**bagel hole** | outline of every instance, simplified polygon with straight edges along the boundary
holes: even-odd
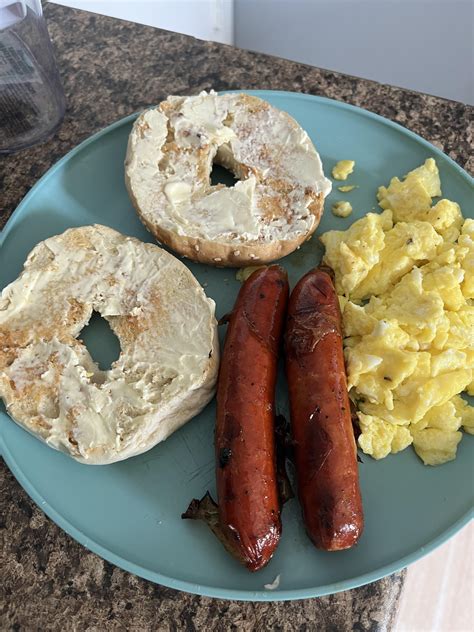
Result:
[[[97,312],[93,311],[92,315],[88,323],[82,330],[79,337],[83,342],[92,358],[101,370],[105,371],[110,369],[112,364],[119,358],[121,350],[119,340],[111,328],[109,322]]]
[[[212,186],[215,186],[219,184],[223,185],[227,187],[233,187],[237,179],[231,171],[220,165],[213,163],[213,167],[210,176],[210,181]]]

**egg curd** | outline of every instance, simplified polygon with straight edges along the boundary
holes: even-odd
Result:
[[[351,214],[353,209],[351,204],[346,201],[340,201],[332,205],[332,212],[335,216],[343,218],[347,217]]]
[[[361,450],[377,459],[402,450],[411,444],[426,465],[436,465],[454,459],[463,431],[474,434],[474,409],[459,395],[464,391],[474,396],[474,219],[464,219],[458,204],[443,198],[433,204],[432,198],[441,196],[439,172],[435,160],[429,159],[402,179],[393,178],[388,187],[380,186],[377,197],[383,213],[369,213],[345,231],[328,231],[320,237],[326,249],[324,262],[334,269],[345,334],[345,354],[350,394],[356,404],[361,432],[358,440]]]
[[[346,180],[349,175],[353,172],[355,165],[355,161],[351,160],[341,160],[333,167],[332,172],[332,177],[337,180]]]

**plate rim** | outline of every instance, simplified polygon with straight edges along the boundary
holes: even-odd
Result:
[[[279,590],[247,590],[215,587],[170,577],[126,559],[89,538],[65,518],[44,499],[31,480],[24,474],[4,440],[3,434],[0,428],[0,453],[15,478],[35,503],[53,522],[81,545],[102,558],[126,571],[158,584],[189,593],[209,597],[241,601],[283,601],[318,597],[356,588],[381,579],[402,569],[433,551],[454,535],[474,517],[474,507],[470,509],[445,530],[424,545],[399,559],[366,573],[345,579],[338,582],[303,589]],[[264,98],[279,96],[292,99],[314,101],[330,106],[350,111],[388,126],[413,139],[454,168],[458,175],[473,186],[474,179],[447,154],[419,135],[400,124],[368,110],[348,103],[312,94],[272,90],[252,90],[242,89],[221,91],[223,93],[243,92]],[[127,125],[138,117],[139,112],[135,112],[110,124],[87,137],[51,166],[31,188],[18,205],[0,232],[0,248],[1,248],[22,210],[41,187],[66,163],[89,145],[122,126]],[[11,421],[7,413],[1,413],[0,418],[5,417]]]

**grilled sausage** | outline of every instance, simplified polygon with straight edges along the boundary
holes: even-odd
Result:
[[[343,354],[341,316],[330,268],[318,268],[307,273],[296,285],[289,300],[285,339],[285,360],[290,400],[291,422],[299,497],[308,534],[318,548],[330,551],[350,548],[359,540],[363,529],[363,513],[359,484],[356,447],[352,426]]]
[[[215,434],[216,470],[220,526],[243,563],[252,571],[262,568],[271,558],[279,542],[281,531],[280,506],[277,485],[276,458],[274,428],[274,402],[278,354],[284,323],[289,289],[286,272],[280,266],[274,265],[254,272],[242,286],[229,320],[220,369],[217,394],[217,418]]]

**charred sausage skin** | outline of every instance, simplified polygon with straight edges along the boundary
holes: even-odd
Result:
[[[285,336],[285,363],[289,390],[291,422],[299,497],[308,534],[316,547],[329,551],[351,548],[359,539],[363,530],[363,514],[358,473],[357,454],[352,425],[343,354],[341,318],[338,299],[329,269],[321,267],[308,272],[297,284],[290,296]]]
[[[278,354],[283,331],[289,290],[286,271],[279,266],[274,265],[255,271],[243,284],[232,312],[228,317],[228,325],[222,357],[217,390],[217,416],[215,434],[216,472],[220,526],[241,560],[251,571],[256,571],[268,563],[278,544],[281,533],[280,504],[277,483],[275,437],[274,432],[275,419],[274,404]]]

